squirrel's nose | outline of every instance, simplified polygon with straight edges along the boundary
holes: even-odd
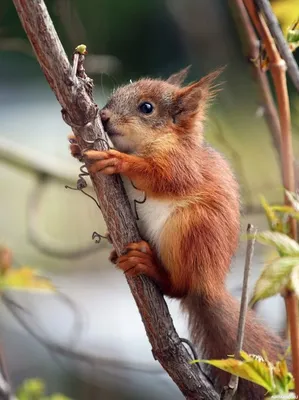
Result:
[[[110,114],[109,110],[105,109],[101,109],[103,110],[100,110],[100,117],[103,124],[104,128],[106,128],[107,122],[108,122],[110,118]]]

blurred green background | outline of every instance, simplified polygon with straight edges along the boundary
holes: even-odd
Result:
[[[106,242],[97,246],[90,241],[92,231],[104,232],[106,226],[93,203],[81,194],[64,189],[65,184],[75,185],[79,164],[69,156],[66,137],[70,130],[61,119],[59,106],[45,79],[33,54],[11,0],[2,0],[0,6],[0,167],[1,185],[0,208],[0,243],[12,248],[15,265],[31,265],[49,274],[64,293],[69,296],[89,322],[84,327],[80,345],[84,351],[96,354],[100,361],[97,371],[64,359],[63,369],[17,324],[10,314],[2,307],[0,323],[5,351],[14,383],[18,384],[23,378],[37,374],[46,378],[50,385],[50,391],[61,390],[77,399],[154,399],[181,398],[176,389],[153,361],[138,313],[122,276],[106,262],[110,247]],[[270,202],[282,201],[282,190],[277,158],[263,115],[259,93],[246,57],[242,29],[233,17],[231,3],[220,0],[153,0],[147,1],[129,0],[54,0],[45,2],[67,53],[70,57],[74,48],[81,43],[87,44],[89,54],[86,60],[86,72],[95,80],[95,99],[101,107],[114,87],[143,76],[166,77],[186,65],[193,64],[189,80],[195,80],[214,69],[226,65],[223,75],[223,90],[210,110],[206,130],[207,140],[227,156],[233,166],[241,186],[243,209],[242,226],[251,221],[263,229],[266,225],[259,206],[259,195],[263,193]],[[33,320],[39,323],[54,341],[64,340],[66,345],[74,316],[66,306],[50,296],[46,298],[28,294],[17,294],[18,299],[33,313]],[[299,98],[293,87],[289,83],[295,156],[299,159]],[[239,296],[244,249],[241,244],[228,285]],[[185,331],[185,323],[176,303],[172,301],[171,305],[179,330]],[[257,247],[253,281],[258,276],[265,254]],[[271,303],[265,314],[277,314],[277,309]],[[88,251],[81,258],[76,252]],[[135,368],[128,368],[133,361]],[[283,310],[278,317],[283,319]]]

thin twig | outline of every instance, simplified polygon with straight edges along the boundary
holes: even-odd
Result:
[[[239,357],[240,352],[242,349],[244,337],[245,328],[246,316],[248,305],[248,284],[251,267],[251,263],[253,255],[254,250],[255,238],[257,230],[250,224],[248,224],[247,231],[247,235],[250,235],[251,237],[247,239],[247,244],[245,262],[243,281],[242,295],[241,300],[239,320],[238,325],[237,342],[235,352],[235,358]],[[231,375],[230,380],[228,386],[224,388],[221,398],[221,400],[231,400],[236,392],[237,391],[239,378],[235,375]]]
[[[272,35],[275,40],[277,46],[281,56],[286,63],[287,67],[287,71],[294,85],[299,93],[299,68],[295,59],[279,25],[279,23],[273,11],[269,0],[254,0],[265,17],[267,24]],[[295,15],[294,19],[297,17]]]
[[[108,365],[114,368],[122,368],[145,373],[160,374],[164,371],[156,368],[146,368],[141,366],[140,363],[126,363],[122,366],[119,359],[112,359],[110,356],[109,360],[95,355],[88,354],[79,350],[75,350],[70,346],[65,346],[57,343],[48,338],[46,332],[36,324],[40,333],[32,326],[32,322],[27,322],[26,318],[30,317],[34,322],[32,313],[12,299],[7,293],[3,293],[3,302],[8,310],[24,330],[49,352],[52,357],[55,356],[55,361],[57,362],[57,356],[62,356],[78,362],[87,363],[91,365],[102,364]],[[182,339],[182,341],[192,346],[186,339]]]
[[[75,81],[78,67],[79,55],[79,53],[75,52],[73,56],[73,63],[71,77],[73,81]]]

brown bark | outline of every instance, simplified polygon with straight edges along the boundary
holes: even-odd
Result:
[[[36,54],[43,71],[62,108],[65,121],[72,127],[81,148],[86,148],[87,141],[92,141],[105,136],[101,122],[98,116],[98,110],[91,97],[91,81],[84,73],[77,77],[72,77],[72,69],[50,18],[43,0],[13,0],[21,21]],[[140,277],[127,280],[139,310],[155,357],[172,378],[187,399],[197,399],[218,400],[219,396],[196,364],[190,366],[189,362],[191,358],[174,328],[172,320],[163,297],[153,283],[145,277]],[[140,237],[124,190],[119,176],[104,177],[98,174],[91,180],[98,198],[101,209],[115,248],[118,254],[122,253],[127,243],[139,241]],[[98,140],[92,148],[103,149],[106,145]]]

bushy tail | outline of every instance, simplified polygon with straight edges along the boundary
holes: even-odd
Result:
[[[189,313],[189,325],[192,339],[194,344],[199,347],[200,354],[200,358],[205,359],[220,359],[227,358],[228,355],[234,354],[236,343],[240,304],[231,294],[224,290],[218,294],[216,298],[209,298],[198,295],[193,295],[189,296],[182,301],[183,309]],[[246,322],[243,350],[251,354],[262,355],[262,350],[265,351],[270,361],[277,361],[279,356],[284,354],[287,346],[279,337],[266,328],[264,324],[258,321],[256,314],[252,310],[248,310]],[[248,381],[241,379],[238,386],[238,393],[241,398],[253,400],[263,399],[265,394],[264,389]],[[216,389],[221,390],[229,381],[229,374],[222,371],[216,368],[212,367],[209,369],[211,377],[215,383]]]

